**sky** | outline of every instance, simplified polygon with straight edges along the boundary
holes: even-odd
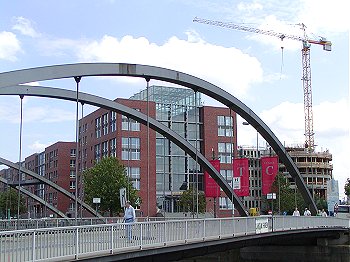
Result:
[[[332,42],[332,52],[324,51],[320,45],[311,45],[311,77],[316,151],[329,150],[333,157],[333,176],[339,183],[340,198],[344,197],[344,183],[349,176],[348,159],[350,155],[349,124],[349,25],[347,0],[335,0],[331,2],[323,0],[260,0],[231,1],[207,0],[141,0],[137,1],[103,0],[66,0],[54,1],[50,0],[10,1],[0,0],[0,72],[43,66],[87,62],[107,62],[144,64],[177,70],[203,79],[229,92],[251,108],[270,128],[284,145],[300,145],[304,143],[304,121],[301,50],[301,41],[286,39],[282,41],[277,37],[197,23],[192,20],[197,17],[298,36],[305,37],[300,24],[306,25],[305,34],[309,39],[318,40],[323,37]],[[40,152],[47,146],[58,141],[75,141],[75,103],[43,98],[27,97],[23,98],[23,120],[22,145],[20,151],[20,100],[18,96],[2,96],[0,100],[0,124],[1,128],[0,151],[2,157],[14,162],[36,152]],[[91,77],[82,79],[79,87],[81,91],[111,99],[128,98],[146,87],[146,80],[122,77]],[[256,146],[256,132],[252,127],[242,125],[243,119],[238,117],[238,145]],[[31,83],[31,84],[76,90],[74,79],[67,79]],[[203,96],[204,105],[223,106],[210,98]],[[87,114],[97,108],[85,106],[83,113]],[[266,142],[258,135],[259,146],[265,146]],[[170,85],[151,80],[150,84]]]

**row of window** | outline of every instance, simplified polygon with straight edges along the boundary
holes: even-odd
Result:
[[[110,120],[109,117],[109,113],[107,113],[95,119],[95,137],[98,138],[102,137],[102,135],[107,135],[110,129],[110,132],[115,132],[116,130],[116,112],[112,111],[110,112]],[[122,116],[122,130],[131,131],[140,131],[140,123],[136,121],[125,116]]]
[[[122,151],[121,159],[124,160],[140,160],[140,138],[132,137],[122,137],[122,143],[121,147]],[[96,161],[99,161],[102,157],[112,156],[116,157],[116,138],[110,139],[112,140],[102,142],[101,144],[98,144],[94,146],[94,157]]]
[[[218,132],[218,136],[233,137],[233,117],[231,116],[217,116]]]

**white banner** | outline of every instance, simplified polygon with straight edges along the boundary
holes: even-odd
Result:
[[[241,189],[241,183],[240,178],[242,177],[233,177],[233,189],[239,189],[237,190]]]
[[[256,234],[265,233],[269,232],[268,231],[268,218],[261,217],[257,217],[256,220]]]

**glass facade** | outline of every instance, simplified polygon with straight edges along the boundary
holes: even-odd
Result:
[[[172,212],[176,210],[176,204],[181,192],[188,189],[192,185],[197,186],[197,180],[199,190],[203,190],[203,172],[195,161],[179,147],[161,135],[157,133],[156,138],[156,179],[157,201],[158,206],[166,211]],[[201,97],[199,93],[195,94],[193,90],[189,89],[159,86],[152,86],[148,88],[149,100],[156,103],[156,119],[177,133],[198,149],[199,153],[201,150],[201,142],[200,131],[202,126],[199,108],[201,105]],[[139,93],[134,95],[129,99],[142,100],[147,101],[147,90],[144,90]]]

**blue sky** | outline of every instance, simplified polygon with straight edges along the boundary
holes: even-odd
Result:
[[[350,154],[349,145],[349,27],[346,0],[327,1],[323,0],[291,0],[284,1],[266,0],[244,1],[166,0],[159,1],[79,0],[44,1],[40,0],[23,1],[15,0],[10,1],[0,0],[0,72],[48,65],[85,62],[113,62],[147,64],[182,71],[204,79],[230,92],[252,109],[268,124],[281,142],[288,145],[304,143],[304,125],[301,53],[301,43],[294,40],[283,40],[284,50],[282,60],[281,41],[274,37],[196,23],[192,21],[195,16],[209,19],[235,23],[268,30],[302,36],[302,31],[297,23],[305,23],[307,35],[312,39],[318,40],[321,35],[333,43],[331,52],[322,51],[322,46],[311,45],[311,62],[315,141],[318,151],[329,149],[333,155],[334,177],[339,181],[340,195],[344,196],[344,183],[349,176],[348,159]],[[22,149],[23,157],[42,150],[46,146],[57,141],[75,141],[75,103],[40,98],[25,98]],[[12,161],[19,161],[19,120],[20,102],[18,97],[0,97],[0,118],[2,138],[0,142],[1,156]],[[145,80],[125,78],[89,78],[82,80],[80,87],[82,91],[112,99],[119,97],[127,98],[146,87]],[[239,118],[238,129],[239,145],[256,145],[256,133],[251,127],[242,125]],[[33,83],[33,84],[71,89],[75,89],[75,81],[71,79]],[[218,105],[216,101],[203,97],[205,105]],[[94,108],[86,106],[84,113],[91,112]],[[264,147],[265,143],[260,137],[259,144]],[[166,84],[157,82],[151,80],[151,84]]]

